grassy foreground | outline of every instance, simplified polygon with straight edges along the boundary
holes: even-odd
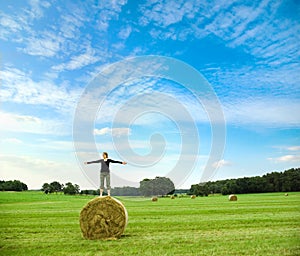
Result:
[[[159,198],[158,202],[151,202],[150,199],[138,197],[117,197],[124,203],[129,215],[129,222],[124,234],[121,239],[113,241],[89,240],[83,239],[79,225],[79,215],[82,207],[94,197],[86,196],[67,196],[60,194],[46,195],[40,192],[0,192],[0,255],[144,255],[273,255],[300,255],[300,193],[290,193],[286,197],[283,193],[238,195],[238,202],[229,202],[226,196],[212,196],[193,199],[187,198],[177,198],[173,200],[168,198]]]

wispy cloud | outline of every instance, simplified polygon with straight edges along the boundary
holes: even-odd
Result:
[[[300,151],[300,146],[291,146],[286,148],[288,149],[286,150],[293,151]]]
[[[213,167],[216,168],[221,168],[227,166],[231,166],[232,164],[231,162],[223,159],[222,159],[218,161],[213,163]]]
[[[241,100],[237,100],[233,102],[223,104],[225,116],[227,123],[231,124],[242,125],[240,126],[248,125],[248,127],[255,126],[259,125],[265,127],[300,127],[300,116],[297,114],[300,107],[300,102],[293,100],[281,100],[269,98],[258,99],[252,98]]]
[[[300,155],[283,155],[285,156],[281,156],[276,158],[269,158],[267,159],[276,163],[299,163],[300,161]]]
[[[256,57],[258,62],[275,66],[288,63],[295,63],[299,57],[299,41],[298,36],[300,29],[299,23],[291,17],[287,17],[280,20],[276,18],[276,14],[283,3],[279,1],[276,2],[267,0],[236,5],[231,2],[221,0],[202,3],[199,1],[191,1],[187,2],[181,1],[174,2],[166,1],[151,1],[140,6],[139,10],[142,14],[139,21],[140,26],[147,26],[151,24],[150,34],[156,39],[164,40],[169,39],[183,41],[194,38],[199,39],[212,35],[220,39],[229,47],[235,48],[240,47],[246,52]]]
[[[141,15],[139,22],[142,26],[146,26],[150,23],[154,23],[154,25],[158,27],[165,28],[173,24],[180,22],[184,18],[190,19],[194,18],[201,4],[199,1],[188,1],[190,2],[180,1],[173,2],[167,1],[149,1],[145,4],[140,6],[140,12],[144,15]]]
[[[71,133],[71,128],[69,123],[67,124],[60,120],[54,119],[43,119],[30,115],[24,115],[16,114],[0,111],[0,118],[1,122],[0,131],[4,131],[21,133],[44,134],[50,134],[63,135]]]
[[[77,99],[80,94],[81,90],[75,89],[70,90],[63,85],[59,86],[56,85],[50,80],[35,81],[31,79],[31,75],[19,69],[14,68],[10,67],[6,67],[1,71],[2,85],[0,91],[0,99],[4,102],[9,102],[22,103],[36,105],[45,105],[63,113],[69,112],[73,110],[75,103]]]
[[[41,34],[43,35],[37,35],[26,38],[26,46],[23,48],[18,47],[21,50],[25,53],[31,55],[50,57],[52,57],[56,55],[60,50],[61,49],[61,45],[64,40],[61,36],[54,34],[56,33],[48,32],[48,31]]]
[[[96,56],[96,53],[94,49],[89,46],[88,46],[85,51],[85,52],[76,56],[72,56],[70,61],[66,63],[60,64],[52,67],[52,69],[56,71],[73,70],[79,69],[90,64],[92,64],[100,60],[101,58],[100,56]]]
[[[132,31],[132,28],[130,26],[126,26],[126,27],[121,28],[120,32],[118,34],[119,38],[123,39],[127,39],[130,35]]]
[[[269,156],[268,160],[274,163],[288,163],[292,164],[296,163],[300,163],[300,146],[295,145],[293,146],[288,146],[284,145],[286,146],[276,146],[273,148],[281,150],[280,151],[280,155],[282,156],[270,157]]]
[[[129,128],[112,128],[104,127],[106,128],[98,129],[94,129],[94,135],[110,135],[118,137],[125,135],[127,136],[131,134],[131,129]]]
[[[167,82],[163,83],[156,80],[140,80],[121,86],[117,89],[107,98],[101,106],[97,123],[101,124],[102,120],[114,120],[120,122],[126,121],[132,113],[147,114],[147,118],[143,118],[135,119],[135,124],[141,124],[145,125],[153,123],[163,123],[166,119],[174,117],[174,121],[183,121],[192,120],[196,123],[208,123],[210,121],[202,105],[193,96],[188,94],[184,88],[177,87],[172,84]],[[259,85],[257,89],[253,84],[253,89],[249,88],[245,88],[244,96],[240,100],[235,94],[235,89],[227,93],[226,89],[222,88],[227,95],[222,98],[221,105],[224,113],[225,119],[228,124],[232,124],[250,127],[300,127],[300,117],[298,113],[300,108],[299,100],[288,97],[292,92],[288,90],[283,97],[278,97],[274,89],[274,96],[261,94],[251,98],[251,90],[258,91]],[[157,114],[148,115],[150,110],[156,110]],[[209,103],[204,102],[205,107],[209,107]],[[185,109],[190,114],[183,114]],[[240,94],[242,89],[236,89]],[[157,115],[161,112],[161,116]],[[166,115],[164,119],[163,115]]]
[[[40,18],[44,15],[44,11],[52,5],[49,2],[45,1],[34,0],[30,0],[29,2],[30,8],[27,9],[27,10],[32,18]]]
[[[21,25],[17,22],[10,16],[3,13],[1,13],[0,22],[2,29],[2,33],[0,34],[2,39],[5,39],[9,32],[14,33],[15,33],[21,30],[22,29]]]
[[[14,12],[9,15],[0,12],[0,23],[3,29],[0,34],[0,38],[4,40],[10,40],[13,42],[22,42],[26,34],[30,35],[33,31],[32,29],[33,21],[39,19],[44,16],[45,11],[52,5],[46,1],[30,0],[28,4],[22,10],[16,14]]]
[[[1,39],[6,41],[10,40],[13,42],[22,42],[23,40],[22,36],[21,35],[21,31],[25,29],[27,26],[26,22],[24,22],[23,18],[18,16],[14,16],[6,14],[0,11],[0,20],[1,30],[0,37]]]

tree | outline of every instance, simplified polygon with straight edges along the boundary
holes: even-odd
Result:
[[[18,180],[13,180],[15,181],[10,180],[8,181],[0,181],[0,190],[5,191],[23,191],[28,190],[28,188],[26,184]]]
[[[58,183],[60,182],[54,181],[50,183],[50,186],[51,192],[55,192],[58,193],[56,192],[61,192],[63,188],[63,184]]]
[[[48,183],[44,183],[42,187],[42,191],[44,191],[44,193],[49,194],[47,193],[51,193],[51,188],[49,184]]]
[[[60,182],[54,181],[49,184],[50,183],[44,183],[42,187],[42,191],[44,191],[46,193],[61,192],[63,189],[63,184],[58,183]]]
[[[144,180],[140,182],[140,188],[139,186],[140,191],[143,196],[150,196],[154,194],[153,188],[153,184],[152,180],[148,179],[144,179]]]
[[[75,184],[74,185],[70,182],[69,182],[67,183],[66,183],[64,188],[63,189],[64,194],[75,195],[75,194],[79,194],[80,190],[79,185]]]
[[[165,195],[174,193],[175,189],[174,183],[168,178],[164,177],[157,177],[154,179],[144,179],[144,180],[140,182],[140,193],[144,196],[161,195]]]

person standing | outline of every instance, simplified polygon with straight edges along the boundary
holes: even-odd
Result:
[[[104,188],[104,180],[106,181],[107,193],[109,197],[111,188],[110,183],[110,171],[109,167],[110,163],[116,163],[123,164],[123,165],[127,164],[126,162],[116,161],[108,158],[108,154],[107,152],[103,152],[102,157],[103,155],[103,159],[101,159],[94,161],[84,162],[84,164],[88,164],[99,163],[101,164],[100,173],[100,196],[104,195],[103,194]]]

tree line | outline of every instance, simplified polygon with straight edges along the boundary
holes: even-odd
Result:
[[[156,177],[153,179],[149,179],[147,178],[141,181],[140,182],[140,187],[132,187],[128,186],[120,187],[116,187],[111,189],[111,195],[114,196],[159,196],[157,195],[163,196],[169,194],[173,194],[175,190],[175,186],[173,182],[168,178],[164,177]],[[83,190],[82,189],[81,194],[93,195],[98,195],[99,193],[99,189],[97,190]]]
[[[175,188],[174,184],[169,178],[163,177],[157,177],[154,179],[145,179],[140,182],[140,188],[126,186],[122,187],[116,187],[111,189],[111,196],[141,196],[166,195],[174,192]],[[99,195],[99,189],[95,190],[81,190],[80,192],[80,188],[77,184],[73,185],[70,181],[64,185],[56,181],[54,181],[50,183],[43,183],[42,189],[46,194],[50,193],[54,193],[63,192],[64,194],[68,194],[72,195],[76,194],[89,195]]]
[[[62,184],[56,181],[54,181],[50,183],[44,183],[42,187],[42,192],[43,190],[46,194],[51,193],[55,193],[62,192],[65,194],[73,195],[78,194],[80,193],[80,189],[79,185],[75,184],[70,183],[72,182],[67,182],[66,184]]]
[[[24,191],[28,190],[28,188],[26,184],[18,180],[10,180],[8,181],[0,180],[0,191]]]
[[[199,196],[206,196],[210,194],[219,193],[223,195],[234,194],[260,193],[273,192],[287,192],[300,191],[300,168],[293,168],[282,172],[273,172],[262,176],[248,177],[233,179],[229,179],[212,182],[208,182],[203,184],[196,184],[191,186],[190,193]]]
[[[300,191],[300,168],[293,168],[282,172],[274,172],[263,175],[264,176],[247,177],[235,179],[229,179],[192,185],[190,189],[186,190],[176,190],[173,182],[169,178],[163,177],[156,177],[152,179],[147,178],[141,181],[139,188],[126,186],[122,187],[116,187],[111,189],[111,196],[162,196],[177,193],[184,193],[200,196],[205,196],[217,193],[225,195],[232,194],[262,193],[269,192],[287,192]],[[78,194],[95,195],[99,195],[99,190],[80,190],[79,185],[69,182],[62,184],[56,181],[49,183],[44,183],[41,190],[47,193],[55,193],[62,192],[65,194],[73,195]],[[23,191],[28,190],[28,186],[19,180],[0,181],[0,191]]]

